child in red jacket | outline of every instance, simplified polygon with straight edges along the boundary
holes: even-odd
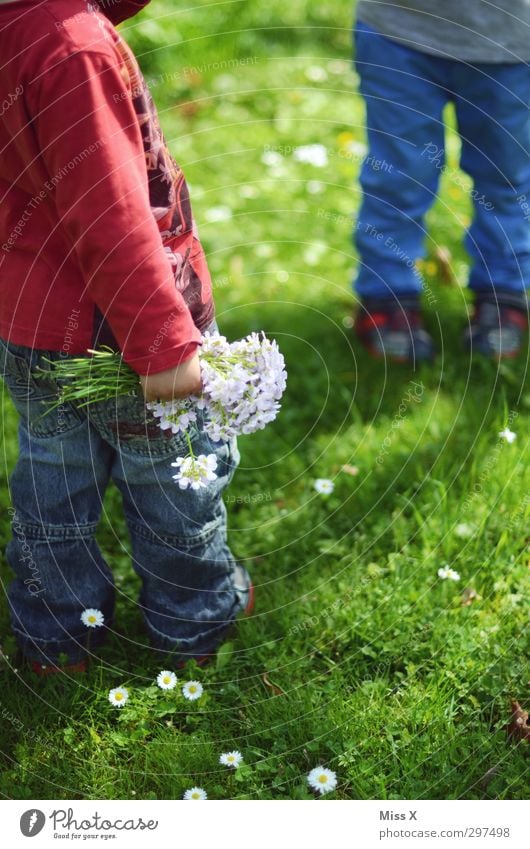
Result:
[[[102,612],[106,627],[94,629],[91,645],[96,647],[112,624],[115,593],[112,573],[94,539],[106,486],[111,478],[120,489],[132,543],[133,565],[143,581],[140,603],[153,645],[183,659],[212,654],[236,614],[248,604],[251,589],[249,575],[235,562],[226,542],[226,513],[221,494],[234,473],[238,458],[236,444],[211,443],[198,426],[193,434],[194,452],[218,455],[218,478],[208,490],[182,491],[172,482],[170,461],[184,451],[183,436],[161,431],[138,395],[81,409],[68,404],[49,410],[58,388],[49,376],[37,376],[47,360],[77,355],[104,343],[115,347],[138,374],[146,399],[170,399],[201,391],[197,351],[202,333],[215,321],[210,278],[194,225],[186,183],[165,142],[151,97],[134,56],[113,25],[138,12],[148,1],[99,0],[99,6],[80,0],[0,0],[0,197],[0,371],[20,416],[18,461],[10,482],[14,533],[7,549],[7,559],[16,576],[8,594],[13,630],[23,654],[33,661],[35,670],[57,668],[61,656],[69,666],[85,662],[86,630],[80,615],[89,607]]]

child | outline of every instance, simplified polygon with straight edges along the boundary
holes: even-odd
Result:
[[[366,100],[369,153],[363,164],[361,178],[363,197],[355,239],[361,261],[356,287],[362,303],[356,322],[356,334],[372,354],[410,362],[432,359],[434,344],[422,325],[419,309],[421,283],[415,262],[423,253],[424,215],[434,201],[444,163],[443,107],[452,101],[462,144],[461,166],[473,179],[474,218],[465,240],[472,262],[469,284],[474,296],[474,311],[464,337],[467,349],[497,358],[517,356],[527,324],[528,303],[525,290],[530,284],[530,119],[529,115],[530,65],[530,4],[524,0],[499,0],[494,4],[471,0],[447,0],[443,5],[433,0],[404,0],[390,4],[373,0],[359,0],[355,32],[356,66],[361,79],[360,90]]]
[[[226,542],[226,514],[222,494],[239,461],[236,444],[210,443],[198,427],[193,435],[194,453],[216,453],[218,479],[206,489],[182,491],[172,480],[171,461],[187,450],[184,437],[161,431],[138,395],[80,409],[67,403],[50,412],[58,388],[49,375],[39,376],[38,368],[47,368],[46,360],[82,354],[100,344],[114,345],[137,373],[146,399],[182,397],[201,390],[197,351],[202,333],[215,321],[210,278],[193,222],[186,182],[167,148],[154,107],[135,58],[113,25],[138,12],[150,0],[99,0],[99,6],[80,0],[0,0],[0,151],[0,369],[19,415],[19,457],[10,482],[13,530],[6,557],[16,576],[8,591],[12,625],[19,647],[38,673],[58,669],[62,658],[70,669],[84,669],[88,633],[80,615],[89,607],[102,611],[106,627],[91,630],[91,648],[102,642],[105,628],[112,628],[115,597],[113,578],[94,537],[107,484],[112,479],[121,492],[132,545],[133,564],[142,581],[140,605],[153,646],[181,661],[211,655],[237,613],[251,605],[252,588],[247,572],[235,562]]]

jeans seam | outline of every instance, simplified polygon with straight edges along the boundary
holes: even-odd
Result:
[[[162,534],[158,534],[147,527],[139,524],[133,520],[128,519],[129,528],[131,533],[152,543],[163,545],[169,545],[177,549],[191,549],[200,545],[204,545],[211,540],[225,523],[222,515],[208,523],[198,534],[182,536],[177,536]]]
[[[16,535],[14,528],[15,524],[24,530],[24,535],[29,539],[40,541],[48,541],[49,539],[60,540],[67,540],[94,537],[97,529],[97,523],[90,523],[82,525],[63,526],[57,525],[42,525],[14,518],[12,525],[13,531]]]
[[[234,621],[236,612],[230,619],[216,622],[215,626],[199,633],[191,637],[180,638],[171,636],[160,631],[152,625],[146,614],[143,614],[148,632],[161,641],[159,642],[166,642],[174,648],[187,650],[191,649],[206,638],[210,639],[224,633]]]

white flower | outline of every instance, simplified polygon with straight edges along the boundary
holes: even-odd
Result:
[[[265,165],[269,167],[275,168],[282,164],[283,160],[283,156],[276,151],[266,150],[261,157],[261,162]]]
[[[334,489],[334,484],[332,480],[326,479],[319,479],[314,480],[314,489],[320,494],[331,494]]]
[[[460,577],[459,573],[447,566],[446,566],[439,569],[437,574],[443,581],[448,579],[454,581],[459,581]]]
[[[239,435],[252,433],[263,428],[275,419],[280,408],[280,400],[285,389],[287,376],[284,359],[275,341],[269,340],[264,334],[252,333],[245,338],[232,343],[218,333],[207,332],[203,335],[200,356],[202,395],[169,402],[151,402],[147,405],[163,430],[171,429],[172,433],[187,433],[191,424],[197,421],[198,411],[201,411],[201,425],[205,433],[213,442],[228,441]],[[178,469],[173,478],[182,490],[204,488],[217,479],[217,455],[212,453],[208,455],[177,457],[172,466]]]
[[[316,241],[312,243],[303,253],[303,260],[305,265],[316,265],[321,259],[327,251],[327,247],[321,242]]]
[[[204,427],[205,433],[214,441],[228,441],[237,435],[253,433],[275,419],[280,408],[279,401],[285,389],[287,375],[284,367],[285,363],[276,342],[268,340],[263,334],[252,333],[244,339],[229,344],[225,338],[218,335],[205,334],[200,355],[204,402],[207,415]]]
[[[207,456],[202,454],[197,457],[179,457],[171,465],[179,469],[178,473],[172,476],[181,489],[187,489],[189,485],[191,489],[197,490],[206,486],[217,478],[215,471],[217,467],[217,456],[213,453]]]
[[[193,788],[186,790],[183,797],[184,800],[207,800],[207,794],[202,788],[198,787],[193,787]]]
[[[312,789],[317,790],[322,795],[332,791],[337,787],[337,780],[336,773],[322,766],[317,766],[308,773],[307,780]]]
[[[117,707],[123,707],[128,699],[129,698],[129,694],[128,690],[124,687],[117,687],[109,691],[108,698],[111,704]]]
[[[312,144],[310,145],[306,145],[295,148],[293,155],[295,159],[300,162],[310,164],[316,167],[325,167],[328,163],[328,155],[326,147],[321,144]]]
[[[455,526],[454,532],[457,537],[462,538],[468,538],[474,535],[475,529],[473,525],[465,523],[460,523]]]
[[[165,670],[163,670],[158,674],[157,679],[157,683],[160,688],[166,690],[172,689],[176,686],[177,682],[177,678],[174,672]]]
[[[347,148],[350,153],[355,157],[359,158],[365,156],[367,152],[367,148],[365,144],[361,142],[357,141],[353,141],[348,144]]]
[[[189,681],[183,685],[182,689],[182,693],[185,698],[191,701],[196,700],[200,698],[203,692],[203,687],[201,683],[197,681]]]
[[[204,411],[204,432],[214,442],[231,440],[234,436],[252,433],[263,428],[276,417],[280,408],[279,402],[285,389],[287,376],[284,359],[275,341],[271,341],[263,334],[252,333],[245,338],[232,343],[219,334],[206,332],[203,336],[201,349],[199,353],[203,388],[202,395],[169,402],[151,402],[147,405],[163,429],[170,429],[174,433],[185,433],[197,418],[197,410]],[[216,479],[217,460],[214,453],[207,456],[177,458],[172,465],[179,470],[173,477],[182,489],[200,489]]]
[[[84,625],[90,628],[95,628],[103,626],[104,622],[104,615],[100,610],[96,609],[88,608],[83,611],[81,615],[81,620]]]
[[[509,427],[505,427],[504,430],[498,433],[499,438],[505,440],[508,444],[512,444],[515,440],[517,436],[516,432],[511,431]]]
[[[197,417],[196,412],[189,398],[182,400],[177,400],[165,402],[150,402],[146,405],[152,412],[155,417],[159,418],[159,426],[162,430],[169,429],[175,434],[186,431],[191,423],[195,422]]]
[[[306,78],[313,82],[323,82],[327,80],[328,76],[326,70],[320,66],[309,66],[305,71]]]
[[[223,753],[220,755],[219,762],[221,764],[235,769],[238,768],[243,759],[242,755],[239,751],[235,750],[230,752]]]

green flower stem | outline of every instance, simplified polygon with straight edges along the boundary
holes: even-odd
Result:
[[[190,436],[188,431],[185,431],[185,435],[187,440],[189,452],[191,457],[195,460],[195,456]]]
[[[88,352],[93,356],[54,361],[48,360],[53,378],[60,383],[67,381],[60,389],[59,400],[52,405],[53,409],[62,404],[72,402],[82,407],[122,395],[137,394],[139,385],[138,375],[124,363],[120,354],[109,349]],[[40,373],[50,374],[48,370],[39,369]]]
[[[87,655],[86,660],[89,665],[91,656],[90,652],[91,636],[91,629],[88,629],[87,633],[86,648],[86,653]]]
[[[124,362],[120,353],[104,347],[98,350],[88,350],[88,356],[56,360],[45,360],[51,369],[38,369],[40,374],[51,374],[60,385],[60,393],[57,401],[50,405],[50,410],[67,403],[73,403],[81,407],[125,395],[137,394],[139,389],[139,379],[137,374]],[[203,354],[200,358],[220,375],[229,374],[234,364],[240,362],[245,366],[249,366],[244,357],[236,356],[221,357],[210,354]]]

